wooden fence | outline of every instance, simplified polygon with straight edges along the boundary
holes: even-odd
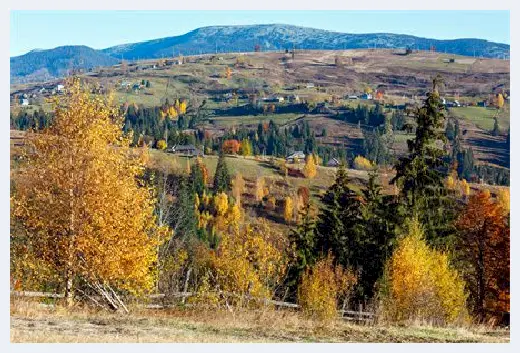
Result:
[[[177,307],[179,304],[173,302],[179,299],[183,300],[190,297],[196,296],[197,292],[175,292],[167,295],[165,294],[152,294],[145,297],[151,302],[141,304],[143,308],[152,309],[162,309]],[[235,293],[220,291],[207,294],[215,294],[261,302],[265,305],[272,305],[278,308],[297,309],[301,308],[298,304],[287,302],[256,297],[248,295],[239,295]],[[373,322],[376,318],[375,312],[367,312],[362,310],[362,306],[360,306],[358,310],[338,310],[338,314],[343,320],[368,323]],[[11,295],[15,297],[48,298],[64,298],[64,294],[48,292],[16,291],[11,291]]]

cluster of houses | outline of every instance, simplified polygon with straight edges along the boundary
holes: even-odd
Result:
[[[29,90],[14,92],[11,95],[11,102],[15,104],[19,105],[23,107],[31,104],[40,97],[44,97],[52,95],[64,93],[65,89],[64,84],[58,84],[56,85],[51,85],[35,87]]]
[[[289,164],[293,164],[300,163],[305,160],[306,156],[304,152],[302,151],[296,151],[286,157],[286,163]],[[335,158],[331,158],[327,163],[326,166],[331,167],[337,167],[341,164],[339,160]]]

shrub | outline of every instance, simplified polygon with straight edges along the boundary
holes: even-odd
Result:
[[[344,269],[341,265],[334,266],[333,262],[333,258],[330,254],[325,258],[319,260],[312,268],[308,268],[303,275],[301,283],[298,289],[298,301],[306,315],[321,320],[330,320],[337,316],[337,311],[338,301],[350,291],[356,282],[356,278],[352,272]]]
[[[162,140],[158,140],[156,144],[157,149],[164,150],[167,148],[167,144],[166,141],[161,139]]]
[[[382,300],[381,314],[383,319],[394,322],[404,322],[412,320],[425,320],[437,324],[444,324],[453,323],[460,319],[467,319],[465,284],[457,272],[450,267],[447,254],[428,247],[423,237],[424,232],[418,221],[415,219],[407,223],[407,235],[399,241],[397,248],[385,267],[385,271],[382,282],[381,295]]]
[[[369,160],[361,156],[357,156],[354,160],[354,168],[360,170],[370,170],[374,169],[374,167],[373,163]]]

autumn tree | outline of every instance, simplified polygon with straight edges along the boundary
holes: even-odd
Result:
[[[496,95],[496,105],[498,109],[501,109],[504,105],[504,98],[501,92]]]
[[[244,296],[250,295],[258,298],[271,299],[284,277],[286,269],[287,258],[284,253],[285,244],[282,240],[282,236],[269,227],[268,223],[264,221],[258,221],[243,227],[238,234],[223,233],[216,251],[210,253],[210,265],[209,270],[213,279],[210,285],[227,293],[238,295],[230,298],[228,294],[224,294],[225,301],[237,305],[251,305],[255,303],[245,300]]]
[[[315,265],[306,269],[302,277],[301,283],[298,289],[298,301],[306,315],[321,320],[331,320],[337,317],[337,308],[342,296],[348,295],[356,282],[356,277],[352,270],[344,269],[343,266],[334,264],[333,257],[329,254],[328,256],[317,261]]]
[[[235,203],[240,206],[241,206],[241,196],[244,191],[245,187],[245,182],[241,174],[237,173],[234,177],[232,183],[232,195],[235,200]]]
[[[293,218],[294,207],[293,202],[291,197],[287,196],[286,198],[285,196],[284,211],[284,218],[286,223],[289,224],[292,222]]]
[[[465,276],[470,296],[470,308],[479,320],[485,319],[487,313],[495,311],[504,312],[509,312],[510,248],[509,241],[510,237],[509,230],[509,213],[501,206],[501,202],[492,200],[489,190],[483,190],[470,196],[469,201],[459,217],[456,224],[460,234],[457,239],[455,254],[465,272]]]
[[[156,144],[157,149],[161,150],[165,150],[167,148],[167,144],[165,140],[161,139],[162,140],[158,140]]]
[[[43,267],[51,269],[55,275],[59,288],[64,289],[67,302],[71,305],[77,291],[93,288],[107,299],[113,309],[120,307],[112,295],[111,287],[133,293],[143,293],[153,288],[154,276],[153,265],[157,258],[157,248],[163,232],[155,223],[153,191],[140,181],[144,168],[145,150],[134,151],[129,148],[132,138],[122,134],[122,118],[108,99],[98,96],[92,97],[77,79],[70,83],[67,95],[55,99],[55,118],[52,126],[38,133],[29,133],[24,158],[25,163],[16,176],[14,192],[12,198],[12,220],[20,226],[20,231],[11,235],[13,244],[23,244],[25,253],[33,255]]]
[[[255,185],[255,197],[256,201],[262,201],[262,200],[267,194],[266,192],[265,179],[263,176],[259,176],[256,180]]]
[[[240,147],[240,153],[244,156],[251,156],[253,153],[252,145],[248,138],[246,138],[242,140],[239,145]]]
[[[380,296],[382,300],[381,314],[384,319],[393,322],[408,322],[416,320],[426,320],[435,324],[450,324],[467,318],[465,284],[458,272],[450,265],[447,254],[430,248],[424,240],[424,230],[416,218],[406,223],[404,237],[399,240],[396,250],[386,264],[385,273],[382,280]]]
[[[241,145],[239,141],[235,139],[229,139],[231,140],[226,140],[223,142],[222,149],[224,153],[229,154],[236,154],[239,152]]]
[[[232,75],[232,71],[231,68],[227,67],[226,68],[224,73],[224,77],[227,79],[230,79]]]
[[[313,154],[308,154],[307,156],[305,165],[303,169],[303,173],[306,178],[312,179],[316,176],[317,172],[317,169],[315,159]]]

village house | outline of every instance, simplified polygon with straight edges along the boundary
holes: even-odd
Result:
[[[339,160],[335,158],[331,158],[327,163],[327,166],[330,167],[337,167],[341,164]]]
[[[296,151],[290,155],[286,157],[286,162],[289,163],[294,163],[305,160],[306,155],[305,155],[303,151]]]
[[[182,155],[191,156],[202,156],[204,155],[203,151],[202,151],[198,149],[194,146],[190,144],[191,145],[176,145],[171,148],[171,153]]]

